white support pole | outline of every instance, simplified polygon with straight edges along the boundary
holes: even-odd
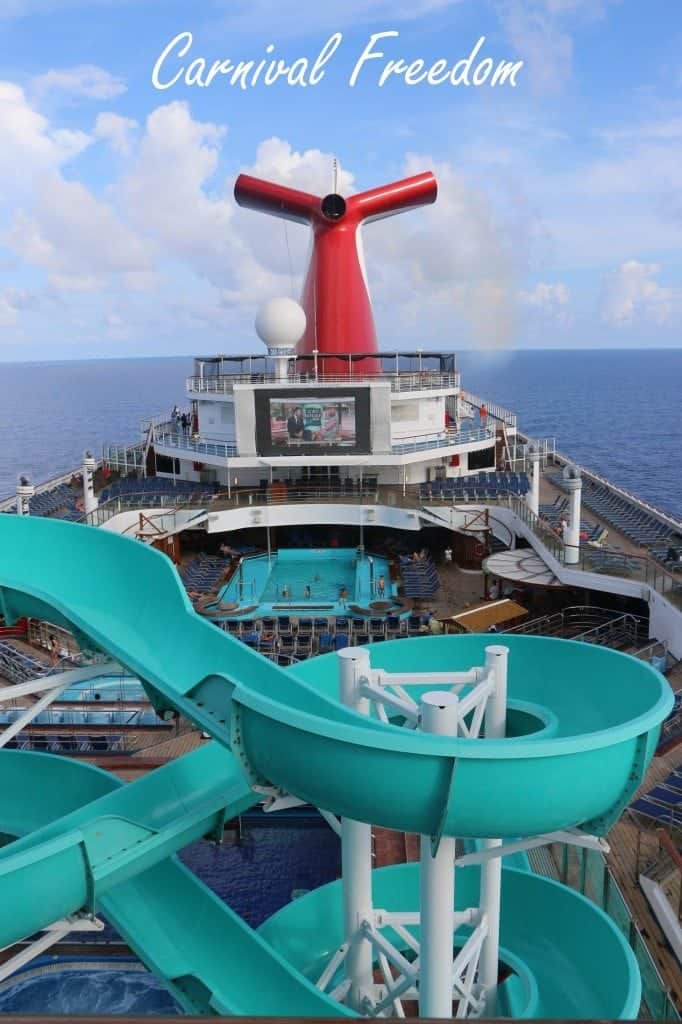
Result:
[[[14,721],[8,725],[0,734],[0,749],[4,746],[28,725],[59,696],[69,686],[69,680],[64,681],[62,676],[62,681],[44,694],[40,699],[30,706]]]
[[[442,837],[436,854],[432,856],[430,836],[422,835],[420,841],[421,882],[420,903],[420,956],[419,1001],[420,1016],[432,1018],[450,1018],[452,1014],[453,988],[453,916],[455,892],[455,875],[454,870],[455,838]],[[421,696],[422,731],[440,735],[456,735],[459,718],[458,697],[449,691],[432,691]]]
[[[536,445],[529,445],[529,454],[531,469],[530,489],[527,493],[526,500],[529,507],[536,516],[539,515],[539,500],[540,492],[539,469],[540,455]]]
[[[580,533],[581,511],[581,497],[582,483],[580,475],[578,473],[568,478],[564,477],[564,485],[569,493],[570,507],[568,527],[565,531],[564,540],[565,550],[564,559],[566,564],[576,564],[580,558]]]
[[[16,491],[16,514],[20,516],[30,515],[30,499],[35,495],[35,488],[26,477],[21,476]]]
[[[342,867],[345,941],[349,947],[345,962],[346,978],[350,983],[346,1002],[351,1008],[360,1011],[365,997],[373,988],[373,970],[372,947],[363,930],[363,921],[372,921],[372,848],[371,825],[344,817],[341,822]],[[338,652],[340,699],[346,706],[364,714],[370,714],[370,700],[360,695],[361,680],[370,678],[370,652],[362,648],[346,648]]]
[[[52,689],[63,684],[64,688],[74,684],[107,675],[120,674],[122,668],[116,662],[107,660],[79,668],[70,668],[64,672],[48,674],[20,683],[14,684],[0,688],[0,706],[7,701]]]
[[[487,934],[482,947],[479,968],[479,982],[485,994],[486,1001],[485,1016],[490,1017],[496,1016],[497,1006],[497,985],[498,977],[501,898],[502,857],[494,857],[481,865],[481,909],[487,920]],[[506,735],[508,647],[493,645],[486,648],[486,666],[494,675],[494,687],[487,704],[485,722],[485,738],[490,739],[502,738]],[[483,850],[490,850],[502,845],[502,839],[484,839]]]
[[[0,983],[10,976],[16,971],[42,954],[52,946],[61,941],[72,931],[103,931],[104,925],[96,918],[68,917],[55,922],[44,930],[43,934],[26,947],[0,965]],[[3,947],[2,951],[11,947]]]
[[[98,506],[98,502],[94,492],[94,474],[96,467],[96,461],[89,452],[86,452],[82,466],[84,510],[86,517],[92,515]]]

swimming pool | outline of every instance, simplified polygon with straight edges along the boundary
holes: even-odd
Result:
[[[203,840],[190,844],[180,852],[180,858],[208,886],[252,927],[256,928],[299,894],[315,889],[338,878],[341,870],[341,852],[339,839],[333,831],[319,822],[313,827],[290,827],[284,816],[272,815],[266,825],[249,825],[247,813],[240,842],[228,832],[224,844],[216,846]],[[91,1015],[179,1015],[182,1011],[164,985],[138,961],[119,958],[84,957],[70,958],[45,956],[34,961],[31,966],[0,983],[0,1013]],[[92,942],[91,933],[74,933],[74,941]],[[117,938],[116,933],[108,926],[106,932],[110,941]]]
[[[0,1012],[80,1015],[181,1015],[182,1010],[162,983],[136,961],[66,960],[45,958],[0,984]]]
[[[242,559],[239,568],[220,593],[219,602],[225,609],[225,618],[239,618],[229,607],[249,607],[248,616],[316,615],[344,615],[352,604],[368,607],[373,601],[394,598],[398,589],[390,580],[389,561],[381,556],[362,553],[352,548],[334,549],[316,548],[312,549],[281,549],[270,555],[258,555]]]
[[[60,701],[105,701],[109,702],[126,701],[137,701],[148,702],[148,697],[137,677],[121,675],[104,675],[77,683],[65,690],[60,696]]]

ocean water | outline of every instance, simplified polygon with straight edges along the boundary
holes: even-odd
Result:
[[[682,518],[682,349],[667,350],[530,351],[494,354],[460,353],[457,360],[465,389],[517,412],[519,428],[525,433],[535,438],[556,437],[557,448],[583,466],[598,473],[669,513]]]
[[[458,352],[464,388],[518,412],[520,429],[535,437],[555,436],[559,450],[656,505],[678,516],[682,514],[682,457],[679,450],[682,431],[682,349],[672,350],[517,351],[496,353]],[[141,419],[169,411],[184,399],[184,381],[193,368],[190,357],[0,364],[0,497],[14,493],[18,473],[28,473],[38,482],[78,465],[86,448],[100,454],[102,442],[122,443],[138,439]]]

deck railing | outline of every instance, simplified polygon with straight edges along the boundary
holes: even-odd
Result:
[[[490,425],[485,427],[470,430],[466,429],[450,430],[429,435],[424,438],[393,442],[391,449],[392,454],[400,454],[421,451],[427,451],[433,448],[455,446],[495,439],[495,427]]]
[[[511,428],[516,430],[517,422],[517,415],[509,410],[496,403],[490,403],[470,392],[462,390],[460,393],[460,400],[478,411],[484,406],[490,416]]]
[[[555,449],[553,455],[554,462],[559,466],[572,465],[579,469],[582,477],[588,481],[601,485],[613,494],[625,500],[632,506],[648,513],[673,530],[682,532],[682,521],[662,510],[622,487],[614,483],[597,473],[580,465],[563,453]]]
[[[296,384],[320,387],[329,385],[348,386],[388,383],[392,392],[413,392],[425,390],[459,390],[459,374],[428,370],[418,371],[380,372],[372,374],[355,373],[339,374],[290,373],[284,380],[273,373],[240,373],[212,376],[189,376],[186,381],[187,392],[191,394],[230,394],[236,384],[267,384],[276,386]]]
[[[125,475],[145,470],[145,446],[143,441],[128,445],[119,445],[107,444],[103,446],[103,453],[102,462],[111,468],[120,471]]]
[[[200,436],[185,434],[181,431],[155,432],[154,443],[159,448],[171,448],[192,453],[196,455],[209,455],[227,459],[237,456],[237,448],[235,444],[216,439]]]
[[[495,439],[495,426],[487,426],[483,428],[441,431],[422,438],[396,441],[391,446],[391,454],[406,454],[485,441]],[[190,452],[196,455],[208,455],[227,459],[236,457],[238,453],[236,445],[221,439],[208,437],[201,435],[190,435],[180,431],[162,430],[155,430],[154,442],[158,448],[168,448]],[[282,451],[282,457],[290,456],[293,452],[287,449]],[[380,457],[381,453],[377,453],[376,458]],[[342,449],[339,454],[343,455]]]
[[[599,851],[562,844],[552,848],[557,851],[561,865],[560,876],[561,882],[579,891],[603,910],[620,930],[633,951],[638,963],[642,979],[642,996],[647,1012],[644,1016],[656,1020],[680,1020],[680,1016],[633,917],[621,890],[603,855]]]
[[[35,485],[35,494],[38,495],[52,490],[62,484],[70,482],[74,476],[79,476],[83,470],[80,466],[73,469],[50,478],[47,480]],[[0,500],[0,512],[13,512],[16,508],[16,495],[12,495]],[[102,460],[98,460],[96,464],[96,470],[101,468],[102,464]]]
[[[631,556],[622,552],[586,546],[581,547],[578,563],[570,564],[565,561],[565,546],[554,525],[534,514],[523,497],[516,495],[499,495],[494,498],[468,498],[457,495],[445,501],[439,499],[438,505],[457,507],[469,505],[509,508],[530,530],[556,562],[570,569],[635,581],[650,586],[677,607],[682,608],[682,567],[676,572],[668,570],[649,556]],[[233,488],[220,492],[210,499],[212,512],[247,506],[253,507],[304,503],[381,504],[418,511],[426,505],[417,486],[379,486],[375,477],[368,474],[362,482],[347,487],[331,484],[305,485],[269,488]],[[139,492],[118,496],[101,505],[86,521],[93,525],[100,525],[119,512],[142,507],[172,508],[180,504],[186,507],[206,508],[207,501],[190,493],[164,493],[155,495],[143,490]]]
[[[648,636],[646,618],[629,613],[619,613],[611,609],[605,609],[593,606],[570,606],[552,615],[541,616],[505,631],[509,633],[563,637],[599,645],[614,646],[618,644],[636,645]]]

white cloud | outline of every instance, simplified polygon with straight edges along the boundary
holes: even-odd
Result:
[[[374,288],[378,317],[402,331],[408,319],[424,334],[430,334],[436,344],[451,340],[458,320],[469,325],[468,339],[484,347],[499,347],[509,342],[514,334],[516,321],[518,278],[524,272],[526,239],[523,226],[502,220],[487,196],[475,187],[448,163],[434,161],[428,156],[412,155],[405,161],[404,172],[408,175],[432,168],[439,184],[438,202],[413,215],[401,215],[369,227],[364,235],[368,258],[370,283]]]
[[[563,307],[568,304],[570,295],[569,290],[564,283],[549,283],[539,282],[532,291],[521,291],[518,296],[525,305],[548,311],[554,310],[558,307]]]
[[[156,109],[149,117],[132,166],[116,190],[123,208],[137,230],[157,240],[171,257],[185,260],[209,277],[225,277],[225,263],[230,254],[231,220],[234,206],[226,194],[210,195],[207,186],[217,170],[220,143],[226,130],[216,124],[194,121],[186,103],[175,102]]]
[[[497,9],[503,27],[509,40],[526,63],[526,68],[535,89],[539,92],[554,92],[561,88],[571,74],[574,47],[570,27],[571,19],[598,19],[604,16],[608,5],[619,0],[498,0]]]
[[[131,274],[150,273],[153,267],[150,247],[121,222],[110,207],[97,199],[80,183],[66,180],[55,174],[44,179],[29,212],[18,211],[6,239],[6,244],[29,264],[45,271],[52,286],[64,291],[91,291],[100,287],[112,276]]]
[[[550,321],[561,326],[568,326],[572,321],[572,316],[569,308],[570,292],[567,286],[561,282],[554,283],[538,282],[532,290],[522,290],[519,294],[519,302],[535,315],[545,321]]]
[[[290,143],[277,137],[273,137],[260,143],[257,149],[255,164],[243,169],[246,173],[315,194],[323,195],[332,191],[334,184],[334,157],[317,149],[310,149],[303,152],[294,151]],[[354,189],[354,175],[338,164],[336,188],[341,195],[349,195]]]
[[[18,317],[18,312],[17,308],[12,301],[10,295],[6,293],[0,293],[0,328],[14,327],[17,323]]]
[[[73,68],[51,69],[33,79],[33,87],[37,95],[41,97],[57,93],[62,93],[77,99],[110,100],[124,93],[127,88],[123,81],[105,69],[94,65],[80,65]]]
[[[656,264],[644,264],[633,259],[624,263],[606,279],[602,302],[602,318],[609,324],[619,327],[627,327],[638,321],[649,321],[660,325],[669,322],[679,298],[673,289],[660,285],[657,279],[661,268]]]
[[[501,6],[500,15],[506,34],[518,54],[524,59],[526,69],[535,88],[539,91],[556,91],[569,76],[572,63],[573,47],[571,37],[561,29],[555,20],[548,12],[544,3],[509,0]]]
[[[76,130],[56,130],[50,127],[48,119],[33,109],[21,88],[10,82],[0,80],[0,202],[11,194],[16,186],[22,191],[29,187],[33,179],[42,173],[53,171],[79,154],[91,143],[91,138],[86,133]]]
[[[123,156],[127,156],[131,153],[134,134],[138,126],[135,120],[121,116],[111,112],[103,112],[97,115],[94,132],[97,138],[107,140],[115,152]]]

